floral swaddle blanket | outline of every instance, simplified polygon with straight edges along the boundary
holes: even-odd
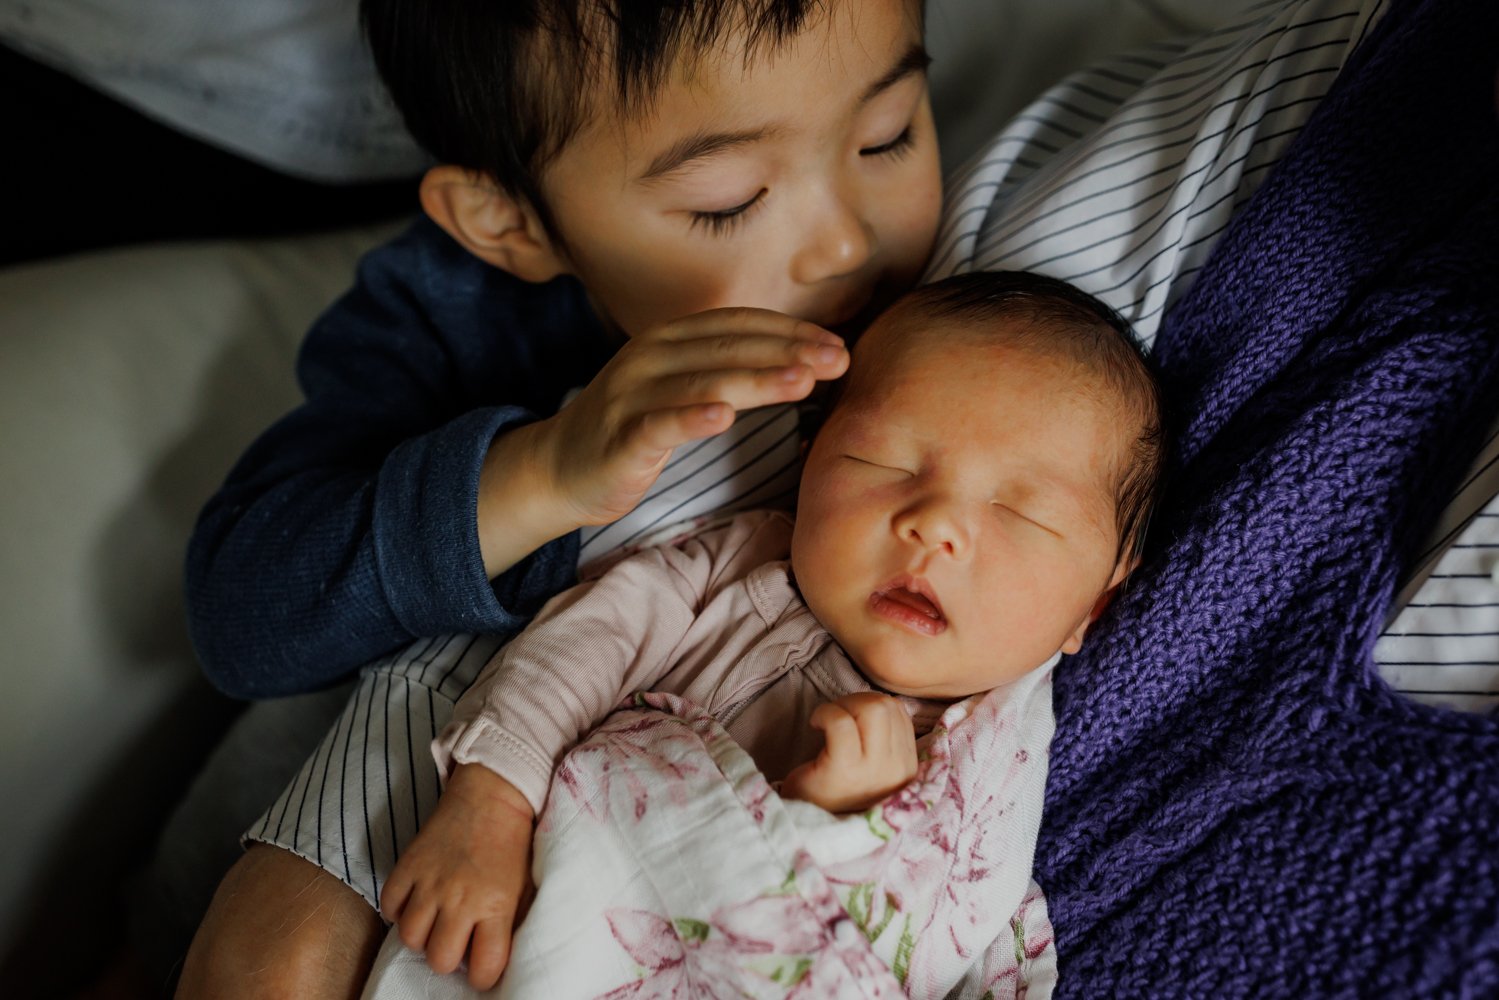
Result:
[[[922,743],[916,779],[866,813],[837,817],[809,804],[781,799],[742,748],[705,712],[670,694],[639,694],[569,753],[559,768],[538,825],[533,865],[538,892],[514,939],[511,963],[494,994],[503,997],[608,998],[957,997],[1043,1000],[1056,982],[1056,954],[1043,896],[1031,876],[1052,728],[1050,670],[1040,670],[1001,690],[953,704]],[[385,1000],[473,996],[462,972],[438,977],[391,932],[364,995]]]

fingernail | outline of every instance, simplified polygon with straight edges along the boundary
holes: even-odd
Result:
[[[792,366],[781,370],[779,377],[781,381],[790,383],[800,381],[803,377],[803,370],[801,366]]]
[[[841,347],[826,345],[814,347],[808,353],[813,362],[821,365],[832,364],[842,357],[843,351]]]

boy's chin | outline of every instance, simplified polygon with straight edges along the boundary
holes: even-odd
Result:
[[[827,325],[827,329],[841,337],[847,343],[853,343],[898,296],[882,287],[877,287],[869,301],[850,318],[839,322]]]

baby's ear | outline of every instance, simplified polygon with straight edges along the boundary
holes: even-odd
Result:
[[[568,262],[528,201],[508,193],[481,173],[452,165],[439,165],[428,170],[420,184],[420,200],[425,213],[470,253],[524,281],[540,283],[571,271]]]
[[[1075,654],[1080,650],[1083,638],[1089,628],[1104,612],[1118,593],[1123,582],[1127,577],[1139,564],[1139,556],[1129,555],[1119,561],[1106,587],[1098,597],[1088,615],[1064,641],[1060,650],[1067,655]]]

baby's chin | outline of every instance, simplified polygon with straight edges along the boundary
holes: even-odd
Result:
[[[855,662],[864,677],[874,686],[885,693],[918,699],[950,701],[957,700],[977,692],[967,690],[939,680],[932,680],[932,671],[922,670],[920,662],[914,662],[908,657],[902,659],[900,667],[886,668],[880,656],[865,657],[866,663],[856,657]]]

